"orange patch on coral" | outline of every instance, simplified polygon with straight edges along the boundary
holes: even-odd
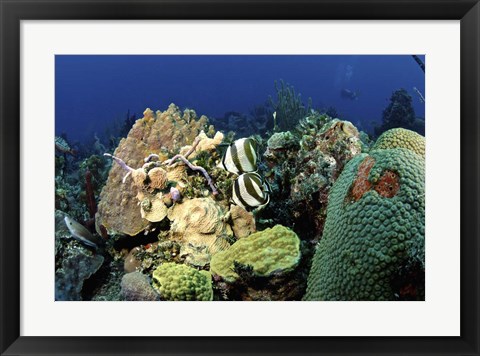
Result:
[[[377,193],[384,197],[391,198],[396,195],[400,187],[398,174],[392,171],[386,170],[374,188]]]
[[[396,195],[400,187],[398,174],[390,170],[386,170],[377,182],[373,184],[368,180],[368,177],[372,168],[376,161],[371,157],[368,157],[359,165],[356,179],[353,183],[350,193],[352,200],[356,202],[367,192],[373,189],[382,196],[387,198],[391,198]]]
[[[371,189],[372,185],[369,181],[368,178],[370,171],[376,161],[371,157],[366,157],[360,165],[358,169],[357,177],[354,182],[352,187],[351,194],[354,200],[354,201],[358,201],[365,193]]]

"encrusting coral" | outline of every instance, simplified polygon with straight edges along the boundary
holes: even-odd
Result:
[[[329,199],[328,210],[323,236],[318,245],[308,279],[308,287],[304,300],[385,300],[424,299],[424,258],[425,208],[425,166],[423,158],[407,149],[396,148],[374,150],[367,154],[358,155],[349,162],[332,188]]]
[[[209,301],[213,300],[213,293],[211,275],[208,271],[199,271],[186,265],[171,263],[164,263],[157,268],[153,273],[153,286],[160,294],[162,300],[173,301]]]
[[[235,270],[235,264],[240,264],[246,266],[251,266],[253,275],[265,277],[275,274],[285,273],[292,270],[296,267],[300,260],[301,255],[300,250],[300,241],[298,237],[292,230],[280,225],[275,226],[243,238],[237,241],[228,249],[213,256],[211,262],[211,270],[212,274],[220,276],[225,280],[231,282],[235,281],[239,277]]]

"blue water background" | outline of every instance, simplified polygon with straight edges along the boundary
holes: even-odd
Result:
[[[425,107],[412,87],[417,87],[425,97],[425,80],[423,72],[410,55],[301,56],[200,56],[196,55],[138,56],[117,55],[113,56],[57,55],[55,59],[55,105],[56,135],[66,134],[69,140],[86,140],[91,138],[95,132],[100,135],[115,122],[120,123],[129,111],[142,118],[142,112],[148,107],[154,110],[165,110],[172,101],[182,109],[189,108],[194,109],[198,115],[204,114],[210,117],[223,117],[225,112],[232,111],[247,113],[256,105],[264,103],[270,97],[277,98],[273,81],[282,79],[294,87],[297,93],[301,93],[305,104],[310,96],[315,108],[335,107],[341,117],[370,132],[372,122],[380,123],[383,112],[393,91],[402,88],[406,89],[412,97],[416,116],[425,117]],[[340,95],[342,88],[358,92],[358,100],[345,99]],[[426,57],[419,56],[424,62]]]

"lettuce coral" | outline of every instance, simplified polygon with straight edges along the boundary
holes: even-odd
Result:
[[[424,299],[424,269],[425,257],[424,253],[425,211],[425,167],[423,158],[407,149],[397,148],[371,151],[370,155],[362,154],[355,157],[347,164],[331,191],[323,237],[318,244],[308,279],[308,286],[304,300],[379,300]]]
[[[300,249],[300,241],[297,235],[291,230],[281,225],[277,225],[272,228],[264,230],[243,238],[235,242],[230,248],[225,251],[219,252],[211,258],[211,272],[215,275],[221,276],[225,281],[234,282],[238,275],[234,270],[236,265],[252,266],[254,275],[265,277],[275,274],[288,272],[294,269],[298,265],[301,256]]]
[[[209,301],[213,300],[213,293],[211,275],[208,271],[199,271],[186,265],[171,263],[164,263],[158,267],[153,273],[153,286],[160,294],[162,300],[173,301]]]

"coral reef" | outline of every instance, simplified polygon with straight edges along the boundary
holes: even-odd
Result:
[[[300,241],[298,237],[292,230],[280,225],[276,226],[243,238],[237,241],[228,249],[213,256],[211,262],[211,272],[227,281],[234,282],[239,276],[234,270],[235,263],[251,267],[253,274],[259,276],[269,276],[275,274],[279,274],[293,270],[298,265],[301,256],[300,251]]]
[[[182,146],[193,142],[203,129],[210,135],[213,135],[213,127],[208,128],[208,119],[204,116],[198,118],[193,110],[186,110],[182,113],[175,105],[171,104],[167,110],[163,112],[158,111],[154,114],[150,109],[145,110],[143,118],[136,121],[126,138],[122,139],[113,155],[123,160],[130,167],[143,167],[144,158],[155,152],[159,157],[159,161],[163,161],[174,152],[178,152]],[[116,233],[134,236],[146,229],[150,223],[147,219],[142,219],[136,196],[138,192],[134,182],[138,185],[147,178],[141,171],[135,179],[126,179],[125,184],[121,183],[125,174],[123,168],[119,165],[114,165],[110,171],[106,184],[101,193],[97,216],[97,225],[103,225],[111,234]]]
[[[186,265],[171,263],[164,263],[157,268],[153,273],[153,286],[160,294],[162,300],[173,301],[209,301],[213,300],[213,293],[211,277],[209,271],[199,271]]]
[[[377,300],[424,299],[424,262],[425,186],[424,182],[425,168],[424,159],[406,148],[372,150],[369,155],[365,154],[358,155],[349,162],[332,188],[329,199],[328,210],[323,236],[318,245],[309,276],[305,300]]]
[[[160,299],[158,293],[153,289],[151,285],[148,277],[143,274],[139,272],[132,272],[124,275],[121,281],[121,294],[125,301],[156,301]]]
[[[315,113],[301,120],[295,131],[275,134],[268,140],[268,146],[264,156],[270,171],[264,174],[272,189],[271,201],[268,210],[264,213],[265,217],[288,226],[295,226],[299,230],[310,232],[309,238],[319,239],[326,216],[326,209],[330,188],[342,170],[346,162],[361,152],[362,146],[357,129],[349,122],[331,118]]]
[[[377,140],[371,150],[378,149],[401,148],[408,149],[421,156],[425,159],[425,137],[413,131],[401,128],[395,128],[384,132]]]

